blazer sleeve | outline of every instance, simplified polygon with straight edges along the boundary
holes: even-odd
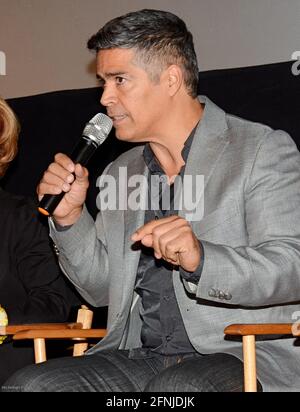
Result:
[[[78,300],[68,287],[59,268],[57,261],[51,246],[47,228],[40,222],[34,203],[28,200],[24,200],[16,207],[12,224],[14,233],[13,237],[14,241],[13,254],[13,258],[15,261],[17,275],[26,293],[26,299],[15,303],[14,307],[9,316],[11,323],[20,322],[26,323],[41,322],[58,322],[67,320],[72,304],[78,303]]]
[[[76,289],[83,298],[92,305],[96,307],[101,307],[109,305],[109,263],[106,238],[101,211],[99,211],[95,222],[84,204],[81,217],[77,222],[66,230],[61,231],[57,229],[53,220],[49,218],[50,235],[59,250],[59,262],[62,269],[66,276],[74,285]],[[111,162],[103,172],[104,176],[107,172],[112,164]]]
[[[109,273],[108,256],[102,221],[101,211],[98,213],[96,222],[95,222],[84,205],[82,214],[80,218],[76,223],[66,230],[62,231],[57,230],[52,219],[50,217],[50,234],[52,238],[59,250],[59,262],[63,271],[68,278],[74,285],[82,297],[88,302],[95,307],[108,306]]]
[[[218,296],[213,296],[212,291],[220,291],[227,297],[226,304],[254,307],[283,304],[300,300],[300,155],[294,143],[287,133],[280,131],[271,131],[259,146],[252,167],[251,172],[246,181],[244,191],[245,223],[248,236],[248,245],[234,248],[223,244],[217,244],[207,241],[201,241],[206,255],[200,280],[197,286],[185,282],[190,292],[195,293],[197,297],[211,300],[220,303]]]

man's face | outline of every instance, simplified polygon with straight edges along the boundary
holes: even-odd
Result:
[[[168,94],[166,88],[162,82],[154,83],[150,80],[147,72],[134,63],[134,50],[130,49],[117,49],[102,50],[98,52],[97,59],[97,74],[103,87],[103,94],[100,103],[106,107],[108,116],[112,118],[116,133],[117,138],[124,141],[141,142],[156,140],[161,131],[162,123],[167,104]]]

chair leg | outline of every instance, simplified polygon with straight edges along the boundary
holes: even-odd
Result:
[[[256,362],[255,339],[255,335],[249,335],[247,336],[243,336],[243,346],[244,368],[244,388],[245,392],[257,392],[257,385]]]
[[[45,339],[40,339],[34,339],[34,346],[35,358],[35,362],[36,364],[44,362],[47,360],[46,355],[46,350]]]
[[[82,323],[83,326],[82,329],[91,329],[93,316],[93,311],[89,310],[86,306],[82,305],[78,312],[77,321],[78,323]],[[88,343],[76,343],[78,344],[74,344],[73,356],[79,356],[83,355],[86,350],[88,349]]]

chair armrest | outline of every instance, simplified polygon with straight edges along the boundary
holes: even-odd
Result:
[[[85,338],[85,339],[92,338],[103,338],[106,334],[106,329],[89,329],[85,330],[81,329],[67,329],[53,330],[34,329],[30,330],[25,330],[17,332],[13,337],[13,340],[34,339],[64,339]]]
[[[224,331],[224,335],[229,335],[242,336],[243,355],[244,365],[244,388],[245,392],[257,392],[257,386],[256,359],[255,336],[260,335],[283,335],[300,336],[299,322],[294,323],[284,324],[233,324],[226,327]]]
[[[224,331],[225,335],[237,335],[241,336],[252,335],[289,335],[300,336],[300,331],[298,325],[290,323],[291,324],[233,324],[226,327]]]
[[[82,324],[80,323],[39,323],[35,324],[29,324],[15,325],[1,326],[0,329],[0,336],[3,335],[13,335],[17,333],[18,332],[26,330],[51,330],[55,329],[56,330],[77,329],[82,329]]]

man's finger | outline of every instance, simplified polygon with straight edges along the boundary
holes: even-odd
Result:
[[[153,247],[153,236],[149,234],[149,235],[144,236],[142,240],[142,244],[147,247]]]
[[[180,251],[182,246],[186,246],[189,239],[190,238],[186,236],[192,231],[189,227],[183,224],[182,225],[173,229],[169,231],[163,235],[158,239],[159,249],[162,256],[177,261],[178,257],[177,255]],[[181,242],[178,246],[178,239]],[[155,239],[154,242],[155,245]]]
[[[153,231],[154,228],[163,224],[170,223],[176,220],[181,219],[177,216],[169,216],[171,217],[164,218],[157,220],[153,220],[147,223],[143,226],[136,230],[136,232],[132,235],[131,239],[134,241],[139,241],[143,239],[146,235],[151,235]]]
[[[66,155],[62,153],[57,153],[54,158],[56,163],[57,163],[61,166],[67,170],[71,173],[73,173],[75,169],[75,166],[71,159]]]
[[[88,170],[84,167],[79,164],[76,164],[75,169],[75,173],[77,182],[82,183],[80,182],[84,182],[85,183],[88,178]]]

